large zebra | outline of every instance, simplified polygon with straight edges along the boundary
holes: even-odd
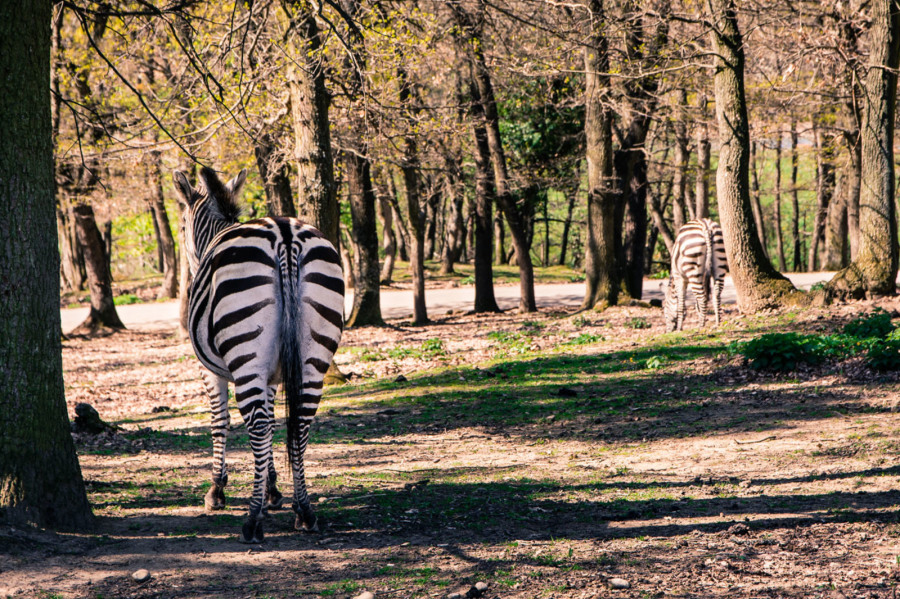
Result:
[[[205,498],[206,509],[219,509],[225,506],[224,488],[228,479],[225,460],[225,442],[230,419],[228,408],[228,381],[234,382],[237,406],[246,424],[255,463],[254,482],[248,518],[242,528],[241,541],[251,543],[263,541],[261,522],[268,507],[279,508],[283,499],[277,489],[272,453],[275,388],[280,381],[284,386],[287,406],[287,446],[293,477],[293,502],[296,529],[316,530],[317,526],[306,488],[303,459],[310,428],[322,394],[324,376],[341,337],[343,325],[344,285],[339,255],[318,230],[294,218],[263,218],[239,224],[238,196],[246,176],[246,170],[224,185],[210,168],[200,170],[200,187],[193,189],[183,172],[174,172],[175,185],[186,206],[183,216],[184,244],[193,278],[189,293],[189,333],[197,357],[209,371],[206,376],[212,411],[213,484]]]
[[[701,328],[705,325],[710,288],[712,284],[713,305],[717,327],[721,322],[721,294],[728,268],[722,230],[719,224],[709,219],[690,220],[679,230],[673,248],[670,275],[665,291],[664,312],[667,331],[682,330],[685,317],[685,289],[689,285],[696,302]]]

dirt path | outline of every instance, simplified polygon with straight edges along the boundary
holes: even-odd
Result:
[[[235,542],[250,490],[252,462],[236,412],[230,446],[229,508],[209,515],[201,508],[209,477],[210,447],[202,385],[189,345],[157,332],[130,332],[104,339],[67,341],[64,350],[68,402],[88,401],[125,429],[121,435],[79,442],[81,463],[99,525],[94,533],[57,535],[0,529],[0,594],[21,597],[303,597],[352,598],[367,590],[379,597],[449,597],[481,581],[488,585],[485,598],[705,597],[890,598],[899,579],[900,416],[892,409],[899,399],[897,376],[872,375],[852,366],[772,376],[745,369],[725,351],[729,342],[772,330],[832,330],[867,305],[743,319],[728,307],[724,329],[664,336],[659,309],[616,308],[603,313],[572,316],[548,310],[524,320],[515,315],[452,316],[428,326],[349,330],[339,357],[342,370],[354,374],[352,384],[329,389],[315,426],[307,462],[313,499],[325,526],[317,536],[295,533],[290,513],[277,513],[266,523],[267,543],[253,549]],[[288,490],[281,425],[276,432],[276,463],[283,490]],[[143,567],[153,574],[148,582],[136,583],[130,575]],[[612,590],[614,578],[627,581],[628,589]]]

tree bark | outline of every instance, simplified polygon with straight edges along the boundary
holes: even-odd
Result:
[[[783,272],[787,270],[783,236],[781,206],[782,187],[781,183],[782,179],[782,143],[783,139],[782,132],[779,128],[777,133],[775,152],[774,177],[775,175],[774,206],[776,245],[777,255],[779,263],[779,269]]]
[[[711,35],[715,53],[715,76],[714,80],[720,151],[716,178],[717,198],[729,266],[737,293],[739,308],[746,313],[779,305],[785,295],[795,291],[793,285],[773,268],[763,252],[753,218],[749,190],[749,127],[744,84],[744,46],[738,26],[734,0],[706,0],[714,26]]]
[[[293,131],[295,136],[294,159],[297,166],[299,218],[319,229],[335,247],[339,246],[339,225],[340,211],[336,194],[328,114],[330,101],[330,96],[325,86],[325,69],[322,42],[314,14],[310,5],[301,1],[289,2],[293,25],[291,32],[296,49],[295,56],[298,65],[290,68],[287,75],[291,106]]]
[[[566,261],[573,214],[577,193],[575,190],[569,190],[567,194],[567,208],[566,217],[563,224],[563,230],[561,235],[560,252],[557,264],[561,266],[565,265]]]
[[[754,218],[761,245],[766,254],[767,243],[765,226],[760,199],[760,190],[757,166],[757,142],[751,142],[750,151],[751,155],[750,160],[752,179],[752,205]]]
[[[4,252],[0,267],[0,369],[0,478],[0,523],[10,526],[34,526],[67,529],[89,528],[93,520],[66,413],[60,342],[59,283],[59,261],[54,214],[55,198],[50,89],[51,2],[20,2],[0,4],[0,70],[3,74],[4,93],[0,95],[0,208],[6,222],[0,229],[0,245]]]
[[[618,298],[618,283],[616,263],[615,231],[616,207],[620,200],[613,172],[612,132],[610,108],[606,100],[609,89],[609,65],[606,17],[602,0],[590,0],[590,36],[584,51],[586,78],[585,101],[585,122],[588,195],[587,206],[587,245],[585,257],[586,293],[581,309],[616,305]]]
[[[862,189],[862,146],[860,136],[861,132],[856,130],[856,135],[850,134],[848,141],[848,154],[850,163],[847,173],[849,180],[847,186],[847,205],[848,235],[851,260],[855,260],[858,255],[860,228],[859,216],[860,212],[860,201]]]
[[[474,143],[475,179],[474,255],[475,296],[474,313],[495,312],[500,311],[495,298],[493,283],[492,260],[494,228],[493,206],[495,195],[494,181],[490,168],[490,151],[488,147],[487,134],[484,127],[483,110],[479,102],[473,100],[471,108],[472,114],[471,122]]]
[[[842,269],[849,264],[849,254],[847,208],[847,185],[849,176],[844,175],[841,180],[840,190],[836,188],[828,208],[827,219],[827,225],[825,231],[825,245],[824,262],[822,268],[827,271]]]
[[[392,282],[392,277],[397,250],[394,231],[393,230],[393,214],[390,202],[386,198],[382,197],[378,199],[378,214],[382,224],[383,237],[382,248],[384,255],[384,260],[380,275],[380,281],[382,285],[390,285]]]
[[[353,240],[354,252],[354,275],[355,282],[353,304],[347,322],[348,327],[371,325],[379,326],[384,324],[380,306],[380,276],[376,222],[376,200],[371,180],[369,160],[357,152],[343,152],[344,175],[348,188],[352,227],[350,233]]]
[[[834,193],[835,181],[834,158],[834,137],[824,132],[816,122],[817,117],[813,117],[817,167],[816,176],[816,212],[807,263],[810,271],[816,271],[819,267],[819,254],[820,242],[824,247],[826,225],[829,209]]]
[[[97,226],[92,208],[89,204],[80,204],[73,209],[79,244],[83,248],[91,299],[90,315],[71,333],[80,335],[94,333],[98,328],[125,329],[116,311],[111,285],[110,266],[109,256],[99,229]]]
[[[445,180],[446,195],[449,200],[449,212],[445,234],[445,240],[441,257],[442,263],[440,273],[446,275],[454,272],[454,264],[459,261],[463,246],[463,241],[465,237],[465,225],[463,217],[463,198],[452,181],[448,176]]]
[[[155,225],[158,232],[159,248],[162,259],[163,284],[158,294],[158,299],[178,297],[178,265],[174,239],[165,205],[163,189],[161,153],[153,151],[150,156],[152,169],[150,187],[151,194],[150,205]]]
[[[685,119],[686,115],[682,108],[687,102],[687,95],[686,90],[682,88],[678,92],[676,119],[674,123],[675,143],[675,168],[673,180],[673,206],[674,228],[676,232],[686,223],[687,194],[687,181],[688,167],[690,158],[689,141]],[[696,214],[696,205],[691,205],[690,213]]]
[[[707,122],[708,108],[708,97],[704,94],[699,92],[697,100],[699,111],[699,120],[696,132],[697,172],[695,187],[695,213],[697,218],[709,218],[709,191],[710,149],[709,134]]]
[[[294,203],[290,180],[288,165],[281,158],[278,152],[278,145],[270,133],[263,133],[254,145],[254,154],[259,174],[265,190],[268,210],[270,216],[296,217],[297,213]]]
[[[792,115],[790,125],[791,149],[791,189],[792,209],[791,232],[793,260],[793,271],[798,272],[803,271],[802,242],[800,236],[800,212],[799,199],[798,176],[799,157],[798,154],[798,139],[797,124],[795,119]]]
[[[83,253],[78,243],[74,223],[74,216],[66,201],[57,192],[57,202],[56,213],[58,234],[60,242],[62,279],[64,284],[64,288],[70,291],[78,291],[83,289],[86,279]]]
[[[900,64],[900,0],[878,0],[872,3],[872,24],[870,32],[870,63],[865,83],[863,123],[861,134],[862,179],[859,216],[860,228],[858,256],[847,268],[837,273],[825,288],[829,295],[844,297],[884,296],[895,294],[898,269],[898,247],[893,154],[894,124],[896,104],[897,69]]]
[[[403,140],[403,160],[401,166],[406,192],[407,208],[409,225],[409,253],[413,282],[413,316],[415,325],[429,322],[425,300],[424,237],[425,233],[420,195],[419,153],[415,130],[415,114],[418,110],[413,101],[412,87],[405,69],[400,66],[397,70],[399,85],[400,104],[404,107],[408,128]]]

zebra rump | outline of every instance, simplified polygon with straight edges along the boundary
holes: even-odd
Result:
[[[717,327],[721,322],[721,294],[728,268],[722,229],[717,223],[709,219],[701,219],[688,222],[678,232],[672,251],[670,275],[665,287],[664,314],[667,331],[682,330],[685,317],[685,296],[689,286],[694,297],[700,320],[700,327],[705,326],[708,299],[711,290]]]

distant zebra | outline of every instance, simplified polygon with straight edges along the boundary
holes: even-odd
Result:
[[[695,299],[700,321],[700,328],[705,326],[708,299],[711,284],[714,310],[717,327],[721,324],[721,294],[728,268],[722,230],[719,224],[709,219],[688,221],[678,232],[673,249],[669,282],[665,290],[664,313],[667,331],[682,330],[685,317],[685,292],[688,284]]]
[[[294,218],[264,218],[238,224],[238,196],[246,176],[246,170],[225,185],[210,168],[200,170],[201,185],[195,190],[182,172],[174,172],[175,185],[186,205],[183,217],[185,247],[194,279],[189,290],[189,333],[197,357],[210,372],[206,376],[212,411],[213,484],[205,498],[206,509],[221,509],[225,504],[224,488],[228,479],[225,460],[225,442],[230,419],[228,409],[228,381],[234,382],[237,406],[246,424],[256,467],[248,519],[242,527],[241,541],[251,543],[263,541],[261,522],[268,508],[280,508],[283,498],[277,489],[272,453],[275,390],[279,381],[284,385],[287,407],[287,447],[293,475],[293,502],[296,529],[316,530],[317,526],[306,488],[303,458],[311,425],[322,394],[324,376],[337,349],[343,329],[344,285],[340,259],[334,247],[318,230]]]

